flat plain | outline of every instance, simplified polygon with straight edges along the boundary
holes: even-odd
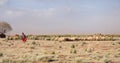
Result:
[[[120,63],[120,41],[53,41],[37,40],[26,40],[28,41],[24,43],[20,40],[9,40],[1,39],[0,42],[0,63]]]

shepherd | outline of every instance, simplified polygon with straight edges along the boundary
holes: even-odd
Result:
[[[28,40],[27,39],[26,35],[22,32],[22,40],[24,43]]]

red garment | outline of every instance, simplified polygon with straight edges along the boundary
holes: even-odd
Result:
[[[22,41],[25,42],[27,41],[27,38],[25,34],[23,32],[22,35]]]
[[[24,42],[28,41],[27,40],[26,36],[25,38],[22,38],[23,43]]]

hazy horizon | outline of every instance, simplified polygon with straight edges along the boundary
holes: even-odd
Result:
[[[120,0],[0,0],[0,21],[5,21],[9,23],[12,27],[14,29],[10,32],[9,32],[10,34],[19,33],[23,32],[31,34],[93,34],[97,33],[110,34],[120,34],[120,13]]]

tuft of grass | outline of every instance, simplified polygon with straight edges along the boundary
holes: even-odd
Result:
[[[44,62],[49,62],[47,63],[55,61],[57,61],[53,58],[55,57],[49,56],[46,56],[42,57],[38,60]]]
[[[116,53],[114,56],[115,58],[119,58],[120,57],[120,53]]]
[[[32,46],[29,48],[34,49],[36,48]]]
[[[55,54],[55,52],[50,53],[53,54]]]
[[[116,45],[116,44],[112,42],[112,45]]]
[[[46,38],[47,41],[50,41],[52,39],[50,38]]]
[[[48,52],[44,52],[44,54],[48,54]]]
[[[78,52],[75,50],[72,52],[75,54]]]
[[[95,55],[91,55],[91,58],[99,61],[100,60],[104,57],[99,55],[93,54]]]
[[[71,55],[72,53],[75,54],[77,53],[77,50],[73,49],[71,49],[70,51]]]
[[[116,51],[119,51],[120,53],[120,48]]]
[[[88,43],[85,42],[83,42],[82,41],[81,46],[83,46]]]
[[[86,52],[90,53],[95,49],[93,48],[89,48],[85,49]]]
[[[3,57],[3,53],[0,52],[0,57]]]
[[[75,45],[71,45],[71,48],[75,48]]]
[[[116,43],[120,45],[120,42],[118,42]]]
[[[70,49],[70,53],[73,53],[72,49],[71,51]]]
[[[3,59],[2,63],[17,63],[14,59],[14,62],[12,59],[8,58],[4,59]]]
[[[59,48],[62,48],[62,46],[59,46]]]
[[[104,63],[113,63],[109,60],[104,60]]]
[[[36,42],[34,41],[31,43],[34,45],[36,45]]]
[[[83,63],[83,60],[82,59],[78,59],[77,61],[76,59],[76,63]]]
[[[37,37],[33,38],[36,40],[39,40],[39,38]]]

